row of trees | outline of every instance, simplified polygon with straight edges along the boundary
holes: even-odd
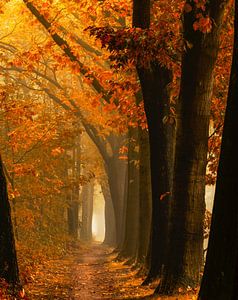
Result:
[[[166,122],[169,93],[168,87],[172,80],[171,71],[168,64],[161,61],[161,57],[149,57],[149,65],[145,63],[146,58],[143,50],[135,48],[143,45],[135,39],[138,29],[126,32],[128,39],[134,39],[132,43],[138,75],[140,80],[147,119],[150,142],[151,179],[152,187],[152,218],[151,237],[149,249],[149,272],[146,282],[154,278],[162,275],[162,280],[156,291],[163,294],[173,293],[179,289],[198,285],[203,263],[203,230],[205,206],[204,200],[208,145],[211,97],[213,90],[213,74],[220,43],[219,37],[222,29],[223,17],[227,3],[223,1],[204,1],[200,2],[186,1],[183,12],[183,40],[185,44],[182,52],[180,90],[177,103],[176,114],[176,128],[175,157],[174,152],[173,128]],[[203,284],[200,295],[201,299],[214,299],[228,297],[235,297],[234,290],[235,270],[232,263],[226,266],[230,270],[224,270],[224,264],[218,272],[211,271],[217,258],[214,254],[218,245],[216,243],[212,252],[210,244],[208,253],[213,257],[212,266],[206,268]],[[102,41],[102,45],[107,47],[113,53],[117,54],[111,57],[115,64],[121,63],[120,58],[124,56],[126,62],[131,59],[130,54],[130,41],[124,44],[125,32],[103,28],[91,27],[90,32]],[[149,1],[133,1],[133,26],[142,29],[150,28],[151,9]],[[212,272],[218,282],[223,277],[227,277],[221,294],[218,283],[213,290],[212,281],[208,269]],[[222,246],[230,234],[216,228],[217,234],[223,242],[220,241],[221,255],[225,256],[225,250]],[[223,175],[230,179],[234,174],[230,175],[229,166]],[[231,238],[234,244],[236,240],[236,233],[234,231]],[[148,31],[140,31],[141,35],[147,35]],[[234,81],[234,65],[233,67],[232,81]],[[226,182],[221,174],[222,181]],[[211,281],[206,281],[207,276]],[[149,34],[145,38],[150,39]],[[230,91],[228,97],[232,97]],[[207,264],[209,266],[209,254]],[[172,193],[172,198],[168,196]],[[229,219],[229,214],[225,218]],[[230,140],[230,148],[232,144]]]
[[[39,37],[46,38],[42,43],[23,46],[17,40],[0,43],[5,48],[1,72],[20,87],[31,85],[75,117],[96,146],[103,160],[106,177],[101,182],[105,200],[106,228],[105,242],[116,247],[119,252],[119,258],[127,258],[149,272],[145,284],[157,277],[163,277],[156,293],[175,293],[181,288],[198,287],[203,266],[203,233],[205,206],[205,193],[208,139],[210,143],[210,166],[212,171],[217,161],[215,150],[219,142],[222,117],[221,108],[213,104],[222,103],[225,94],[224,88],[229,71],[225,71],[222,78],[215,65],[220,45],[220,36],[229,28],[230,22],[223,23],[224,18],[233,14],[232,5],[226,1],[217,0],[203,1],[176,1],[169,5],[165,2],[151,4],[148,0],[133,0],[133,10],[125,3],[120,6],[108,2],[84,1],[79,5],[62,1],[55,5],[46,1],[40,3],[24,0],[25,6],[19,6],[24,13],[26,23],[35,28]],[[209,245],[207,265],[200,295],[201,299],[224,299],[225,295],[232,298],[237,249],[233,248],[233,261],[228,266],[223,245],[232,245],[236,239],[236,203],[227,207],[227,215],[221,214],[222,206],[216,205],[214,209],[226,221],[233,222],[234,232],[225,233],[231,223],[224,227],[219,218],[213,218],[212,231],[217,232]],[[224,187],[219,188],[219,184],[227,185],[227,193],[235,192],[235,174],[223,164],[219,169],[221,173],[218,183],[215,202],[228,205]],[[98,48],[83,30],[85,22],[93,26],[89,30],[91,34],[96,35],[109,52]],[[229,54],[230,34],[221,38],[226,54],[219,57],[218,63],[222,64]],[[220,250],[220,269],[213,272],[215,268],[212,259],[218,242]],[[221,165],[228,150],[235,154],[231,136],[225,131],[230,149],[222,150]],[[209,124],[212,115],[215,131],[209,140]],[[78,205],[70,207],[69,215],[77,215]],[[231,92],[236,84],[236,74],[232,76]],[[119,157],[127,151],[127,163]],[[213,91],[214,78],[220,92]],[[226,131],[237,129],[235,124],[231,124]],[[148,131],[145,127],[145,116],[142,109],[144,104]],[[217,288],[211,289],[213,279],[217,282]],[[237,70],[234,58],[232,74]],[[182,36],[179,19],[182,14]],[[230,92],[228,98],[233,99],[235,93]],[[235,114],[236,108],[226,107]],[[108,69],[111,62],[115,70]],[[228,181],[233,183],[233,189],[229,187]],[[13,8],[20,4],[13,1]],[[34,14],[38,22],[32,22]],[[224,229],[217,229],[218,223]],[[230,236],[230,243],[224,242]],[[230,164],[231,156],[225,163]],[[75,31],[70,31],[73,23]],[[210,114],[212,96],[212,114]],[[231,122],[231,115],[226,123]],[[64,79],[65,70],[68,75]],[[219,284],[224,279],[224,285]]]

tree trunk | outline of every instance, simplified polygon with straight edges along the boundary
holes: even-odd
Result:
[[[79,203],[76,201],[72,201],[72,199],[70,199],[69,202],[69,207],[67,208],[68,222],[68,232],[70,236],[76,239],[78,239],[79,221]]]
[[[101,182],[101,186],[104,198],[105,204],[105,237],[103,243],[110,246],[115,247],[116,245],[116,240],[115,223],[115,219],[114,212],[113,208],[112,201],[109,188],[108,183],[106,184],[105,182]]]
[[[138,229],[139,223],[138,225],[139,211],[139,169],[136,163],[138,160],[138,152],[136,152],[136,148],[138,145],[138,128],[129,128],[128,131],[129,132],[128,137],[129,138],[128,145],[129,143],[128,152],[128,178],[127,193],[125,207],[125,229],[124,240],[121,251],[120,250],[119,258],[124,258],[135,259],[137,251],[138,243]]]
[[[237,99],[238,91],[238,0],[235,3],[235,29],[234,40],[233,57],[230,80],[227,105],[225,117],[219,165],[217,179],[215,197],[212,217],[212,221],[206,263],[203,278],[199,295],[199,300],[222,300],[224,299],[229,300],[238,299],[237,285],[238,267],[238,203],[237,199],[238,191],[238,178],[237,174],[238,162],[237,152],[238,153],[237,139],[238,123],[238,103]]]
[[[12,224],[11,217],[11,211],[7,191],[7,185],[2,162],[1,155],[0,157],[0,278],[4,279],[9,283],[14,285],[19,284],[19,274],[16,254],[14,237]]]
[[[125,175],[127,167],[124,161],[120,160],[118,157],[119,153],[115,153],[115,154],[107,159],[106,167],[108,178],[110,192],[112,199],[113,206],[115,218],[116,237],[116,241],[117,247],[121,247],[123,241],[124,225],[124,206],[125,198],[124,200],[125,180]]]
[[[171,171],[171,167],[173,160],[173,153],[167,153],[174,148],[167,145],[174,143],[168,139],[170,138],[169,131],[173,130],[175,124],[164,123],[165,117],[169,115],[170,103],[168,87],[172,80],[172,75],[171,71],[154,61],[149,69],[137,66],[137,70],[141,85],[149,132],[150,152],[151,175],[152,197],[152,219],[151,236],[149,257],[150,261],[150,270],[146,282],[151,280],[159,275],[162,268],[165,262],[167,253],[169,216],[170,206],[170,199],[172,190]],[[133,0],[133,27],[149,28],[150,24],[150,1]],[[170,156],[170,162],[167,160]],[[143,15],[142,19],[139,18]]]
[[[92,226],[93,206],[93,201],[94,187],[92,183],[87,183],[89,184],[84,185],[82,191],[81,197],[82,201],[82,224],[80,236],[81,240],[87,241],[91,241],[92,239]]]
[[[72,166],[71,164],[72,173],[73,185],[68,195],[68,207],[67,211],[68,215],[68,231],[69,235],[76,239],[78,239],[79,235],[79,188],[80,166],[80,136],[78,136],[77,138],[76,136],[75,144],[72,150]]]
[[[189,286],[194,287],[199,284],[203,261],[203,226],[205,207],[205,180],[207,157],[207,147],[211,97],[213,84],[213,70],[217,55],[219,44],[219,36],[224,8],[224,1],[211,0],[207,3],[206,12],[214,23],[211,32],[204,34],[198,31],[194,32],[193,25],[196,20],[197,11],[195,8],[195,1],[187,1],[187,5],[192,5],[192,11],[183,14],[184,25],[183,32],[184,39],[190,46],[183,52],[182,67],[182,72],[180,92],[177,115],[177,123],[176,148],[174,178],[171,227],[168,264],[166,264],[164,277],[158,290],[162,293],[172,293],[180,288]]]
[[[171,73],[169,70],[158,65],[154,65],[153,70],[144,70],[138,69],[139,76],[141,83],[144,99],[144,104],[147,118],[149,134],[150,148],[151,175],[152,191],[152,226],[151,230],[150,261],[150,269],[148,277],[149,281],[157,277],[160,273],[161,269],[166,261],[168,240],[169,220],[172,186],[171,174],[172,174],[173,153],[168,153],[169,150],[173,150],[173,147],[169,148],[169,144],[173,144],[173,140],[169,140],[170,137],[169,132],[175,126],[172,124],[164,123],[164,117],[168,115],[169,105],[169,96],[166,88],[171,81]]]
[[[138,139],[139,141],[139,234],[138,241],[137,262],[143,265],[148,271],[149,267],[149,261],[146,257],[148,258],[147,254],[148,254],[150,235],[151,225],[151,216],[152,214],[151,209],[152,205],[151,192],[151,187],[150,164],[150,158],[149,139],[147,131],[140,128],[138,133],[139,137]]]

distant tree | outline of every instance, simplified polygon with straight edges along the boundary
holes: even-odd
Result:
[[[80,232],[80,236],[81,240],[87,241],[91,241],[92,239],[92,223],[93,211],[93,207],[94,187],[93,182],[89,182],[89,183],[83,186],[82,189],[81,197],[82,207],[82,223]]]
[[[238,103],[237,99],[238,91],[238,1],[235,1],[234,41],[232,66],[231,71],[229,88],[222,140],[221,150],[218,171],[215,196],[209,242],[205,268],[199,295],[199,300],[224,300],[222,299],[231,300],[238,298],[237,286],[238,266],[238,203],[237,199],[238,191],[238,179],[237,175],[238,159],[237,157],[238,147],[236,139],[238,128]]]

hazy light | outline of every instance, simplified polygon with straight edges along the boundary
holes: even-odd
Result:
[[[101,193],[101,189],[99,185],[97,185],[96,187],[95,185],[94,203],[93,210],[92,229],[93,239],[96,241],[102,241],[104,240],[105,232],[105,204],[103,194]]]

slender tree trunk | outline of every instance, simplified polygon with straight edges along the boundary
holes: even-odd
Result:
[[[136,163],[138,160],[138,152],[136,152],[136,146],[138,146],[138,128],[128,128],[129,135],[128,133],[129,142],[128,140],[129,145],[128,150],[128,184],[126,200],[125,207],[125,231],[124,240],[121,251],[120,250],[119,258],[124,258],[135,259],[137,251],[138,243],[138,229],[139,223],[138,225],[139,211],[139,169]]]
[[[72,171],[73,186],[68,195],[68,207],[67,211],[68,215],[68,234],[76,239],[78,239],[79,235],[79,188],[80,166],[80,152],[79,137],[77,137],[75,141],[75,144],[72,151],[72,163],[71,167]]]
[[[68,202],[70,202],[68,209],[67,207],[68,223],[68,232],[70,236],[76,239],[78,239],[79,221],[79,203],[76,201],[72,201],[71,197]]]
[[[155,61],[151,63],[151,67],[147,69],[137,65],[137,70],[141,85],[149,133],[151,172],[152,200],[152,219],[151,236],[149,257],[150,263],[150,268],[146,283],[159,275],[162,268],[165,262],[167,253],[169,216],[170,206],[170,200],[172,189],[170,162],[168,162],[168,156],[173,162],[173,153],[168,154],[169,150],[174,149],[168,147],[169,143],[173,143],[173,141],[169,141],[169,137],[168,132],[173,125],[164,122],[165,117],[169,114],[169,107],[170,103],[168,87],[172,80],[172,72]],[[150,1],[133,0],[133,26],[145,29],[150,27]]]
[[[183,14],[183,34],[185,42],[190,45],[183,54],[182,65],[182,72],[180,92],[177,115],[176,151],[175,162],[171,226],[168,264],[166,264],[164,277],[158,290],[162,293],[172,293],[180,287],[195,286],[199,284],[203,261],[203,227],[205,207],[205,180],[207,157],[207,147],[211,97],[213,84],[213,70],[217,55],[219,44],[219,36],[224,8],[224,1],[212,0],[207,3],[206,12],[214,23],[210,33],[204,34],[199,31],[194,32],[193,25],[196,20],[196,16],[195,1],[187,1],[187,5],[192,5],[192,11]]]
[[[127,166],[124,161],[120,160],[118,157],[118,153],[116,153],[108,159],[106,164],[106,168],[108,177],[110,192],[112,199],[113,206],[115,218],[116,237],[116,241],[117,247],[121,247],[123,241],[124,225],[124,202],[125,176]]]
[[[92,239],[92,226],[93,206],[93,201],[94,187],[92,183],[91,182],[83,186],[81,197],[82,201],[82,224],[80,238],[85,241],[91,241]]]
[[[104,198],[105,204],[105,237],[103,243],[110,246],[115,247],[116,245],[116,240],[115,221],[114,211],[113,208],[112,201],[109,188],[108,183],[104,182],[101,182],[101,186]]]
[[[19,284],[19,274],[16,254],[14,236],[12,223],[11,218],[11,211],[7,191],[7,185],[5,175],[3,170],[3,166],[1,156],[0,157],[0,278],[4,279],[9,283],[14,285]]]
[[[237,285],[238,273],[238,203],[237,199],[238,191],[238,177],[237,173],[238,165],[238,159],[237,155],[238,151],[237,141],[238,121],[238,58],[238,1],[235,1],[235,27],[233,56],[228,97],[224,126],[218,171],[214,204],[212,217],[212,221],[207,255],[205,268],[199,296],[199,300],[233,300],[238,299]]]

